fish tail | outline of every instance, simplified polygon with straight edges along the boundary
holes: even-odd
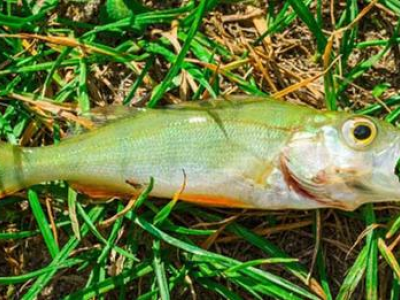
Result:
[[[6,196],[16,192],[20,190],[26,186],[26,178],[24,177],[23,166],[23,155],[22,148],[20,147],[1,142],[0,143],[0,198],[4,198]]]

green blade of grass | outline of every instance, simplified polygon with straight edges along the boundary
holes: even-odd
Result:
[[[110,234],[107,241],[107,245],[103,248],[100,254],[97,258],[95,268],[91,272],[87,281],[86,287],[90,287],[95,283],[105,280],[106,275],[107,271],[106,269],[107,267],[106,262],[107,264],[107,259],[112,249],[111,245],[115,245],[118,235],[122,227],[123,223],[123,218],[118,218],[115,222],[113,226]],[[120,213],[123,209],[123,204],[118,202],[117,213]],[[102,295],[97,295],[100,296]]]
[[[107,240],[103,237],[94,224],[91,220],[90,216],[87,214],[81,204],[77,203],[77,210],[80,215],[89,229],[97,239],[107,247],[111,248],[128,259],[135,261],[139,260],[133,255],[127,251],[115,245],[113,245]]]
[[[15,240],[22,239],[35,236],[41,233],[40,229],[38,230],[23,231],[15,232],[0,232],[0,240]],[[56,227],[59,228],[65,227],[71,224],[71,222],[69,221],[66,221],[62,222],[56,223]],[[49,229],[51,229],[51,227],[48,223]]]
[[[313,224],[313,232],[316,246],[316,267],[321,283],[323,289],[327,300],[332,300],[333,298],[327,274],[326,269],[323,252],[323,245],[321,239],[322,232],[318,232],[321,230],[318,226],[323,226],[321,220],[320,221],[322,212],[318,209],[315,214],[315,218]]]
[[[246,228],[236,223],[234,223],[227,226],[227,230],[242,238],[248,242],[261,250],[268,255],[272,257],[290,259],[291,257],[289,256],[275,245],[264,238],[259,236]],[[297,262],[290,262],[285,264],[284,265],[285,269],[293,274],[301,280],[305,284],[309,283],[312,288],[319,293],[323,294],[323,290],[319,284],[314,278],[308,279],[308,270],[301,264]],[[221,221],[215,216],[204,212],[199,210],[195,210],[196,215],[200,215],[205,218],[213,222]]]
[[[387,8],[395,13],[395,15],[399,16],[400,14],[400,1],[396,0],[381,0],[382,4],[386,6]],[[372,0],[368,0],[369,3]]]
[[[280,31],[285,29],[287,27],[295,20],[297,16],[296,12],[293,12],[289,11],[289,9],[291,5],[289,1],[286,1],[283,6],[282,8],[277,15],[269,26],[268,30],[262,34],[255,40],[254,45],[255,46],[259,45],[265,37],[272,35],[272,34]],[[313,0],[305,0],[304,4],[307,8]]]
[[[46,70],[50,70],[54,64],[54,62],[46,62],[42,63],[39,63],[31,65],[24,67],[10,67],[4,70],[0,70],[0,77],[3,76],[15,73],[18,74],[37,72]],[[61,68],[62,67],[71,66],[75,66],[79,64],[79,59],[68,59],[60,63]]]
[[[303,0],[289,0],[289,2],[301,20],[306,24],[308,28],[313,34],[316,39],[317,45],[317,49],[320,56],[324,53],[327,44],[327,40],[322,30],[323,28],[320,27],[312,14],[310,9],[306,6]],[[324,86],[326,103],[328,110],[337,110],[336,84],[331,70],[327,70],[329,71],[324,75]]]
[[[382,39],[380,40],[370,40],[357,43],[355,47],[359,49],[368,48],[366,47],[384,46],[388,46],[386,45],[390,42],[389,41],[388,39]],[[393,42],[395,44],[399,44],[400,42],[400,38],[396,38]]]
[[[252,260],[248,261],[236,266],[231,267],[224,271],[225,274],[236,273],[236,272],[249,267],[255,267],[260,265],[269,264],[282,264],[296,262],[298,261],[298,259],[286,258],[271,258],[269,259],[262,259]]]
[[[339,85],[338,92],[340,95],[346,89],[349,84],[362,75],[376,64],[390,49],[395,42],[398,36],[400,29],[400,19],[399,19],[394,30],[393,36],[389,40],[389,41],[385,48],[376,54],[372,56],[368,59],[358,64],[344,76],[345,78],[344,82]]]
[[[61,269],[75,267],[73,266],[81,264],[85,261],[82,259],[73,258],[65,261],[57,265],[51,266],[46,267],[39,270],[34,271],[26,273],[25,274],[16,276],[0,277],[0,285],[14,284],[18,284],[25,283],[41,275],[49,273],[51,271],[56,271]]]
[[[296,300],[304,299],[292,291],[283,288],[266,279],[263,275],[263,273],[257,273],[253,271],[258,269],[247,266],[240,267],[244,264],[239,264],[236,273],[230,273],[226,270],[232,269],[226,263],[205,257],[194,256],[195,260],[201,262],[200,267],[201,265],[202,272],[193,274],[197,278],[201,276],[206,278],[223,276],[227,280],[243,288],[258,298],[262,299],[261,295],[270,296],[274,299],[298,299]],[[305,299],[309,299],[306,295]],[[282,281],[286,281],[283,278]]]
[[[365,246],[361,251],[358,256],[353,265],[349,270],[347,274],[340,287],[336,300],[349,300],[353,299],[352,296],[354,292],[364,275],[366,269],[367,259],[369,251],[369,247]]]
[[[155,274],[157,285],[158,285],[160,298],[163,300],[169,300],[170,298],[168,282],[166,273],[165,269],[165,265],[161,257],[161,244],[160,240],[156,239],[153,242],[153,254],[154,252],[153,266]]]
[[[114,245],[118,237],[118,235],[123,225],[123,219],[124,218],[120,217],[115,222],[112,228],[111,232],[107,241],[107,244],[102,251],[97,260],[97,263],[100,265],[106,262],[107,257],[110,252],[112,249],[111,245]],[[124,208],[122,203],[118,203],[117,213],[120,213],[123,209]]]
[[[341,50],[340,48],[341,59],[340,61],[342,65],[342,70],[346,70],[347,68],[348,59],[352,52],[355,46],[358,33],[357,24],[355,24],[351,29],[345,30],[341,39]],[[357,16],[359,12],[358,7],[358,2],[354,0],[346,0],[346,8],[338,25],[341,27],[345,27],[353,22]]]
[[[57,272],[56,268],[38,277],[36,281],[32,285],[27,292],[20,300],[32,300],[36,299],[39,294],[46,285],[50,282],[53,277]],[[51,266],[56,266],[65,262],[70,254],[79,244],[79,240],[74,237],[72,237],[66,244],[62,249],[54,258],[50,265]],[[104,207],[94,207],[89,213],[88,215],[92,222],[96,221],[104,211]],[[81,229],[81,236],[84,237],[89,231],[89,227],[84,224]]]
[[[243,300],[240,296],[233,292],[228,288],[221,284],[215,282],[206,278],[197,278],[197,282],[203,286],[204,287],[218,294],[222,297],[229,300]]]
[[[70,187],[69,186],[68,193],[68,209],[69,215],[71,222],[71,227],[74,234],[77,239],[79,240],[81,239],[80,232],[80,227],[78,218],[76,213],[77,193],[77,192]]]
[[[78,102],[82,112],[89,112],[90,110],[90,101],[88,93],[87,84],[87,67],[86,62],[84,59],[80,59],[79,66],[79,75],[78,96]]]
[[[153,188],[154,184],[154,180],[153,177],[150,177],[149,183],[146,188],[139,196],[135,202],[134,205],[133,210],[135,211],[141,207],[144,204]]]
[[[201,0],[196,10],[196,16],[193,23],[190,28],[186,41],[183,45],[181,50],[177,57],[175,62],[168,72],[161,84],[155,87],[153,91],[152,96],[148,104],[149,107],[155,107],[159,101],[160,101],[164,94],[169,88],[172,80],[178,73],[181,68],[184,59],[190,47],[192,41],[196,34],[198,30],[208,1],[206,0]]]
[[[378,300],[378,269],[378,237],[375,231],[372,229],[368,234],[367,239],[367,243],[366,245],[369,249],[366,262],[366,299],[371,300]],[[363,213],[365,217],[367,226],[372,226],[376,221],[374,213],[372,203],[365,206]]]
[[[400,299],[400,284],[399,279],[395,278],[391,281],[393,282],[392,285],[390,292],[390,299],[388,300],[395,300]]]
[[[366,115],[373,115],[379,113],[383,110],[385,109],[382,105],[381,103],[375,103],[363,109],[356,111],[357,114]],[[395,95],[385,100],[384,102],[386,106],[390,107],[392,106],[400,103],[400,95]],[[391,119],[389,118],[387,117],[387,119]],[[389,120],[388,120],[389,122],[391,121]]]
[[[398,107],[397,106],[394,110],[385,117],[385,121],[390,122],[388,123],[393,123],[399,118],[400,114],[400,108]]]
[[[56,257],[59,253],[59,249],[50,228],[51,228],[43,211],[40,204],[39,199],[36,192],[31,189],[28,192],[28,197],[29,203],[31,207],[33,215],[34,215],[37,222],[45,243],[52,257]]]
[[[393,271],[395,278],[393,279],[399,281],[400,279],[400,266],[394,254],[393,253],[387,246],[382,238],[379,238],[378,243],[378,245],[379,251],[390,267]]]
[[[97,296],[113,290],[119,287],[126,285],[132,281],[137,278],[142,277],[152,272],[152,268],[151,264],[147,263],[141,263],[132,269],[124,271],[119,275],[106,279],[100,282],[95,283],[92,285],[75,293],[73,293],[63,298],[63,300],[73,300],[77,299],[88,300],[92,299]]]
[[[288,0],[288,1],[301,20],[306,24],[308,28],[313,34],[316,39],[317,43],[317,47],[318,51],[320,54],[324,53],[325,48],[326,46],[327,40],[325,36],[322,31],[322,28],[320,27],[312,14],[310,9],[306,6],[303,0],[297,1],[299,0]]]
[[[133,212],[131,212],[124,216],[129,219],[130,219],[142,228],[147,231],[155,237],[160,239],[167,243],[193,254],[201,256],[205,258],[222,262],[230,266],[240,264],[240,262],[224,256],[210,252],[186,243],[171,236],[160,230],[140,217],[136,216]],[[309,299],[318,299],[318,297],[295,285],[281,278],[257,269],[251,267],[246,269],[246,274],[259,280],[264,279],[268,281],[272,284],[271,288],[282,291],[290,291],[293,295],[297,294]]]
[[[133,83],[131,88],[129,92],[123,101],[123,105],[128,105],[132,100],[137,90],[143,82],[144,78],[145,78],[154,62],[154,56],[151,56],[146,62],[145,66],[141,72],[140,73],[135,82]]]
[[[400,228],[400,216],[397,216],[396,218],[391,225],[388,230],[386,234],[386,238],[388,239],[393,237],[398,231]]]

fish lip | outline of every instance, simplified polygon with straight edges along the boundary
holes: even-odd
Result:
[[[336,208],[347,211],[351,211],[357,208],[361,204],[355,203],[352,205],[346,205],[344,202],[332,199],[324,195],[324,197],[320,197],[320,195],[309,190],[302,182],[290,169],[288,165],[290,159],[283,153],[281,153],[279,161],[279,165],[285,182],[289,189],[301,196],[310,200],[317,202],[321,207],[330,208]]]

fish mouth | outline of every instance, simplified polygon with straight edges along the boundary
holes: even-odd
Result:
[[[372,173],[371,176],[356,176],[351,180],[346,181],[346,186],[360,194],[360,205],[370,202],[371,203],[396,201],[400,200],[400,157],[398,158],[389,160],[386,162],[380,163],[376,170],[372,169]]]
[[[392,199],[388,201],[398,201],[400,198],[400,156],[395,163],[394,168],[392,165],[392,174],[389,179],[388,177],[387,183],[387,187],[390,192],[389,193]]]

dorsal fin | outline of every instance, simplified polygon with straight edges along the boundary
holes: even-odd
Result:
[[[68,135],[74,135],[82,133],[87,131],[96,129],[102,126],[123,118],[136,115],[141,112],[147,110],[144,108],[128,107],[120,105],[110,105],[103,107],[97,107],[93,109],[86,113],[83,113],[79,118],[84,120],[84,122],[89,126],[81,126],[77,123],[73,124],[69,129]]]
[[[215,108],[235,107],[239,107],[246,104],[264,101],[272,98],[258,96],[244,95],[229,95],[213,99],[205,100],[192,101],[188,101],[182,102],[178,104],[174,104],[166,106],[167,108],[172,109],[180,109],[203,110],[209,110]]]
[[[79,117],[91,126],[82,126],[75,124],[69,129],[68,135],[73,135],[95,129],[112,122],[126,117],[130,117],[138,114],[138,113],[146,111],[146,108],[128,107],[120,105],[111,105],[103,107],[97,107],[84,114]],[[187,101],[177,104],[173,104],[159,109],[185,109],[207,111],[223,129],[217,112],[212,111],[212,109],[220,109],[230,107],[235,107],[239,108],[244,105],[264,101],[271,98],[266,97],[246,95],[229,95],[214,99],[194,101]]]
[[[88,119],[96,125],[100,126],[119,119],[135,115],[141,111],[145,110],[144,108],[128,107],[120,105],[112,105],[108,106],[102,107],[97,107],[91,110],[87,113],[85,113],[81,116]]]

